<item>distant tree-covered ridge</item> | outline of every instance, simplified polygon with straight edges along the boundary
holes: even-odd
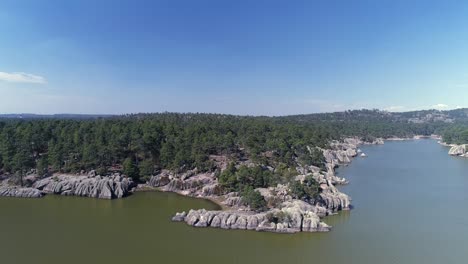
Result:
[[[277,117],[257,117],[214,114],[185,114],[171,113],[92,117],[81,116],[77,118],[64,117],[52,118],[8,118],[0,119],[0,167],[3,174],[24,174],[34,168],[41,175],[50,172],[59,172],[72,173],[94,169],[103,174],[112,171],[121,171],[137,180],[144,179],[160,169],[167,169],[180,172],[196,168],[200,171],[214,171],[216,167],[210,155],[222,155],[233,161],[247,159],[263,167],[285,168],[281,170],[286,174],[298,164],[321,166],[323,159],[321,153],[309,153],[307,146],[326,148],[330,140],[342,138],[346,136],[356,136],[370,140],[377,137],[406,136],[417,134],[429,135],[444,130],[453,121],[449,114],[439,112],[408,116],[373,110],[360,110],[326,114],[319,114]],[[264,186],[266,182],[275,177],[272,173],[255,170],[248,173],[259,177],[235,182],[236,189],[240,191],[246,186]],[[232,175],[221,175],[220,182],[233,180]],[[242,168],[230,173],[242,175],[246,173]],[[466,118],[463,114],[457,113],[459,119]]]

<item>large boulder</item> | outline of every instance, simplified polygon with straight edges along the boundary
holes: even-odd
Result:
[[[184,221],[186,216],[187,216],[187,214],[185,211],[181,213],[176,213],[176,214],[172,219],[172,221],[181,222],[179,221]]]
[[[468,146],[467,144],[462,144],[464,145],[453,145],[450,149],[448,153],[449,155],[456,156],[465,156],[467,154]]]
[[[213,183],[202,187],[201,194],[202,192],[202,196],[217,196],[221,195],[223,191],[221,186],[217,183]]]
[[[152,176],[147,184],[153,187],[159,187],[167,185],[171,181],[169,175],[161,174],[160,175]]]

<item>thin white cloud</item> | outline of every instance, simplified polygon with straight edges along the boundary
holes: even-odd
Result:
[[[4,72],[0,72],[0,81],[12,82],[17,83],[28,83],[41,84],[45,84],[47,81],[44,77],[32,74],[21,72],[16,72],[10,73]]]
[[[432,108],[437,109],[447,109],[449,106],[446,104],[438,103],[440,104],[433,105]]]

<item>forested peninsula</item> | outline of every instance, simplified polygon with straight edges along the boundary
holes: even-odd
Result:
[[[334,168],[349,163],[353,157],[360,155],[359,144],[382,144],[384,139],[411,138],[416,135],[443,135],[443,141],[449,144],[466,144],[468,139],[466,126],[468,118],[468,109],[449,111],[432,110],[398,113],[375,110],[358,110],[332,113],[274,117],[263,117],[186,113],[135,114],[116,116],[83,116],[65,115],[51,116],[17,115],[0,116],[0,196],[29,197],[40,197],[45,194],[73,195],[107,199],[122,198],[136,191],[153,189],[177,192],[183,195],[208,198],[224,206],[224,211],[193,210],[176,214],[172,220],[184,221],[193,226],[278,232],[327,231],[331,228],[321,221],[321,217],[350,208],[350,197],[336,189],[336,185],[347,183],[346,179],[335,176]]]

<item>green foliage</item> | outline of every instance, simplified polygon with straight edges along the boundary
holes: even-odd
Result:
[[[99,166],[96,170],[97,175],[106,175],[108,173],[108,169],[104,166]]]
[[[457,125],[448,128],[444,130],[442,134],[443,140],[445,142],[449,144],[468,144],[468,126],[461,125]]]
[[[41,177],[47,174],[48,172],[48,170],[49,164],[47,155],[44,155],[39,158],[38,159],[36,167],[37,174]]]
[[[147,181],[153,175],[154,171],[154,165],[152,161],[153,160],[146,159],[142,161],[141,161],[138,167],[139,169],[139,173],[140,177],[143,181]]]
[[[302,164],[311,165],[324,169],[325,167],[325,159],[321,150],[317,148],[311,148],[311,150],[302,152],[301,153],[299,157],[302,163]]]
[[[266,207],[266,202],[263,196],[251,186],[246,186],[242,192],[241,193],[243,203],[249,205],[251,209],[259,211],[264,210]]]
[[[314,199],[316,199],[320,193],[320,187],[316,180],[311,176],[307,176],[302,183],[298,181],[293,181],[290,186],[291,192],[291,194],[294,198],[303,200],[308,201]]]
[[[271,212],[266,215],[267,220],[276,224],[279,223],[287,223],[291,222],[291,217],[288,213],[281,211],[277,211],[279,212]]]
[[[220,184],[227,192],[238,191],[242,191],[246,186],[250,186],[254,188],[268,187],[276,183],[273,173],[268,170],[263,168],[259,166],[252,167],[248,167],[244,165],[239,166],[239,168],[236,168],[234,163],[230,163],[227,168],[219,175],[218,180]]]
[[[287,165],[283,163],[279,163],[275,169],[275,171],[273,179],[271,179],[272,183],[287,183],[292,181],[298,174],[298,173],[295,168],[291,168],[287,166]]]
[[[140,175],[138,166],[136,165],[134,160],[130,158],[128,158],[124,160],[123,165],[123,173],[129,177],[130,177],[136,181],[139,181]]]
[[[408,122],[404,114],[398,118],[387,113],[373,110],[362,110],[337,113],[275,117],[250,117],[214,114],[180,114],[172,113],[128,115],[94,119],[0,119],[0,165],[3,172],[12,173],[37,168],[43,171],[47,166],[54,172],[76,172],[93,169],[103,171],[120,166],[129,157],[143,176],[147,176],[150,160],[154,167],[174,170],[180,172],[196,168],[200,171],[212,171],[214,167],[210,155],[224,155],[231,161],[242,160],[250,160],[259,166],[252,168],[239,168],[239,172],[227,171],[219,175],[220,182],[227,190],[240,191],[245,186],[264,187],[286,182],[293,176],[297,162],[307,165],[323,166],[324,162],[322,153],[313,147],[327,147],[329,141],[347,136],[357,136],[369,139],[392,136],[409,136],[415,134],[428,135],[449,126],[443,122],[436,123],[414,124]],[[463,142],[468,139],[468,135],[462,133],[458,136],[448,133],[446,137],[455,142]],[[275,168],[274,173],[266,169],[268,167]],[[314,150],[309,153],[307,146]]]
[[[226,169],[218,176],[218,181],[219,183],[223,188],[225,190],[228,192],[237,191],[239,190],[239,183],[236,174],[237,170],[234,163],[230,163]]]

